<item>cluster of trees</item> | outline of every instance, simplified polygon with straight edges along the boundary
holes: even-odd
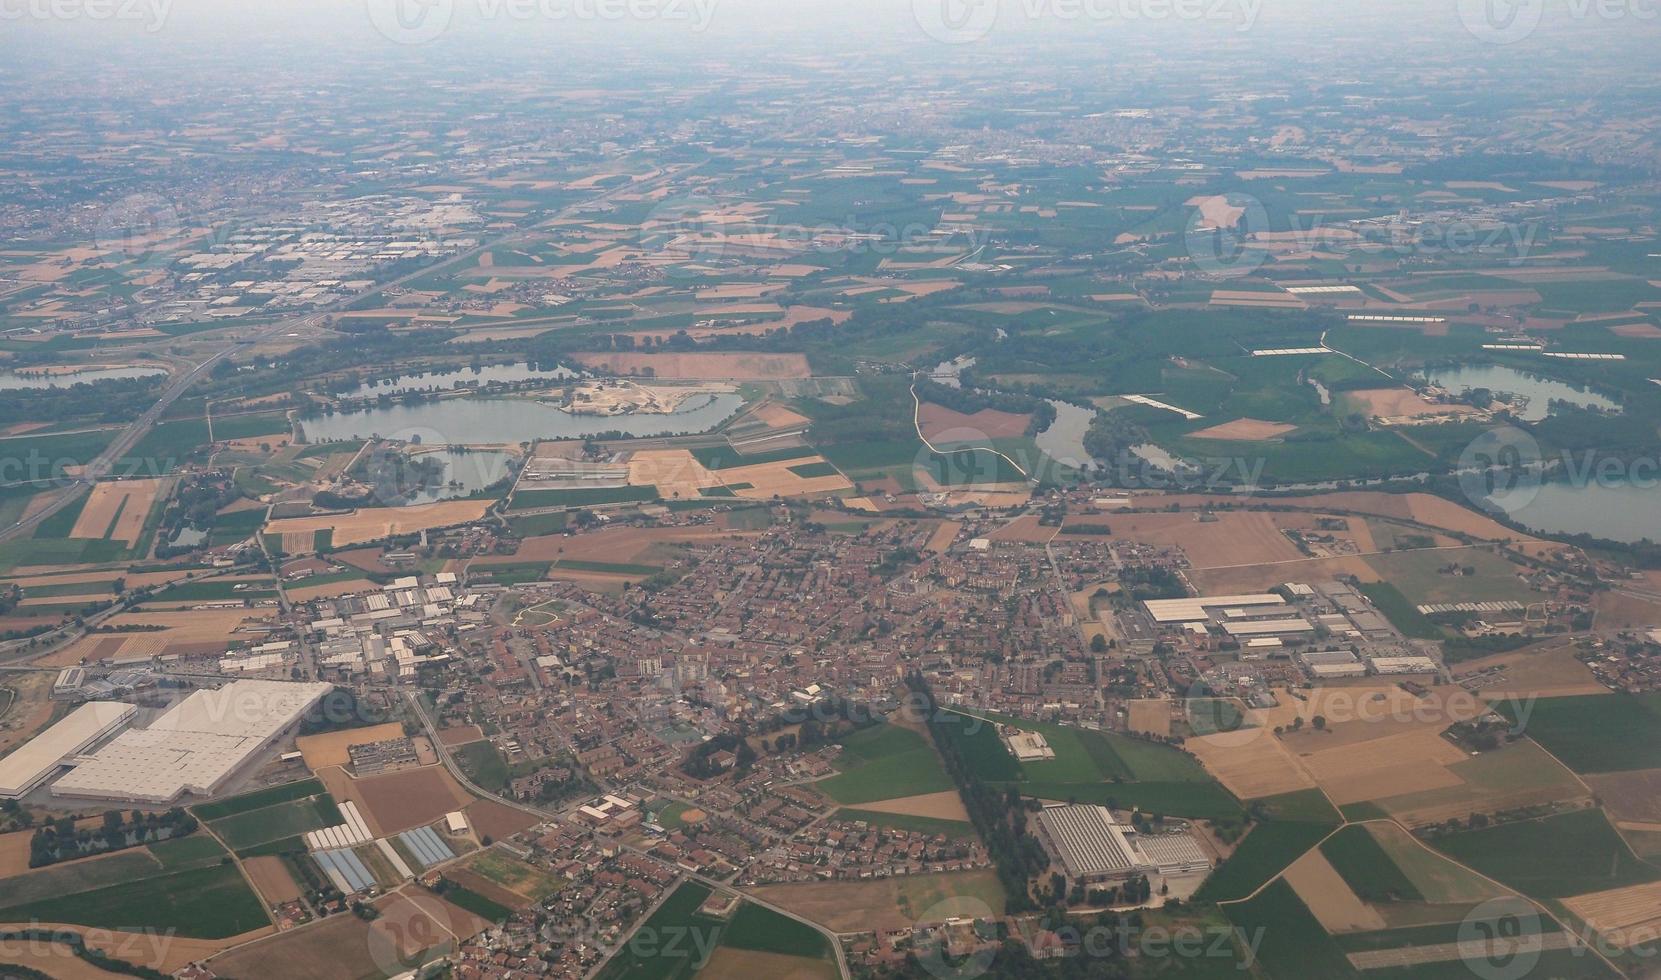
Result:
[[[682,764],[681,770],[695,779],[710,779],[727,770],[713,759],[718,753],[729,752],[737,756],[736,770],[747,770],[758,756],[742,734],[728,732],[717,736],[696,747]]]
[[[71,386],[39,389],[17,389],[0,391],[0,418],[56,422],[74,419],[103,422],[125,422],[136,418],[155,403],[157,386],[167,380],[165,374],[141,378],[104,380],[94,383],[82,382]]]
[[[106,812],[100,828],[77,828],[75,819],[63,817],[37,829],[31,840],[30,867],[37,868],[93,854],[119,850],[154,842],[186,836],[198,828],[197,820],[180,807],[158,814],[134,810],[129,816],[113,810]]]
[[[917,697],[947,771],[954,780],[974,826],[987,848],[1006,896],[1006,910],[1013,914],[1036,909],[1029,886],[1030,879],[1049,867],[1049,859],[1040,842],[1028,829],[1028,811],[1017,788],[999,789],[983,782],[963,754],[960,742],[947,728],[953,724],[939,709],[932,692],[920,674],[908,677],[908,685]]]
[[[173,539],[180,529],[187,527],[209,531],[216,522],[218,511],[241,497],[229,471],[216,470],[208,472],[197,473],[182,481],[167,505],[158,529],[156,554],[158,559],[165,560],[195,550],[192,546],[170,546],[167,542]]]
[[[923,400],[963,414],[972,414],[987,409],[1031,416],[1026,434],[1034,434],[1047,428],[1055,421],[1056,409],[1047,400],[1023,393],[971,387],[968,380],[964,380],[963,387],[954,387],[926,379],[918,381],[916,388],[919,397]]]

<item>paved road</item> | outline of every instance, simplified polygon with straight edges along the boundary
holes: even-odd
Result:
[[[436,724],[415,692],[406,692],[406,697],[420,719],[440,759],[454,778],[475,795],[502,803],[543,820],[555,820],[558,814],[501,797],[485,790],[473,783],[461,769],[439,738]],[[840,976],[846,980],[852,976],[844,950],[836,934],[823,926],[786,909],[775,905],[732,885],[676,867],[688,879],[710,888],[739,893],[748,902],[810,927],[825,937],[834,951]],[[645,851],[625,844],[620,847],[653,861],[662,861]],[[647,917],[643,915],[636,925],[643,924]]]
[[[637,183],[625,183],[606,192],[563,209],[530,228],[518,229],[388,282],[376,284],[318,310],[281,320],[214,354],[174,381],[150,409],[128,426],[98,457],[89,462],[77,479],[60,489],[54,500],[31,517],[0,531],[0,543],[28,534],[46,520],[69,505],[98,480],[113,475],[115,464],[145,437],[172,404],[225,357],[281,335],[318,326],[327,315],[345,310],[357,301],[387,289],[396,288],[482,254],[488,250],[537,239],[547,227],[617,195],[646,192],[698,168],[693,166]],[[155,475],[147,471],[130,475]]]

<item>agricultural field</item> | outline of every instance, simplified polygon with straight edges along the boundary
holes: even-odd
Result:
[[[1589,808],[1538,819],[1520,821],[1440,836],[1431,842],[1439,850],[1475,870],[1534,898],[1562,898],[1660,881],[1661,870],[1637,859],[1600,809]]]
[[[1585,774],[1606,773],[1661,768],[1661,696],[1618,694],[1606,697],[1598,696],[1544,698],[1530,705],[1531,713],[1526,721],[1527,734],[1574,771]],[[1501,701],[1495,707],[1515,722],[1521,718],[1521,708],[1517,702]]]
[[[0,904],[0,921],[64,923],[116,930],[170,929],[187,938],[221,939],[270,926],[264,907],[233,864],[221,863],[222,851],[199,851],[191,841],[180,841],[193,847],[169,851],[166,844],[158,857],[139,849],[37,872],[7,882]]]
[[[1331,835],[1340,825],[1342,818],[1317,791],[1303,791],[1259,800],[1257,806],[1264,817],[1247,834],[1233,854],[1222,863],[1196,894],[1196,898],[1209,901],[1236,901],[1249,896]]]
[[[850,806],[938,792],[955,791],[955,786],[942,768],[934,749],[925,737],[909,729],[889,724],[867,727],[842,740],[843,751],[836,762],[841,771],[838,775],[815,783],[816,788],[840,804]]]
[[[214,832],[232,849],[239,852],[280,840],[296,837],[310,831],[341,823],[338,809],[326,793],[318,796],[274,805],[210,821]]]
[[[1002,914],[1006,899],[995,874],[991,870],[911,876],[882,880],[770,885],[755,889],[756,896],[838,932],[907,927],[921,921],[936,921],[946,915],[984,916]]]
[[[492,502],[457,500],[403,507],[360,510],[350,514],[321,517],[286,518],[268,521],[263,532],[267,537],[279,541],[284,552],[291,555],[300,555],[320,550],[321,536],[327,535],[326,549],[344,548],[376,541],[393,536],[471,523],[483,517]]]

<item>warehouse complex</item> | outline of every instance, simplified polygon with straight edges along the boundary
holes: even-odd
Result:
[[[1048,847],[1060,861],[1070,882],[1091,886],[1123,881],[1139,876],[1171,876],[1205,874],[1212,865],[1203,848],[1187,833],[1171,833],[1148,836],[1139,835],[1133,827],[1117,823],[1109,809],[1095,804],[1046,807],[1036,818]]]
[[[247,680],[233,682],[219,689],[197,691],[142,730],[126,731],[90,756],[77,761],[75,769],[52,786],[52,793],[59,796],[156,804],[171,803],[186,794],[214,796],[247,764],[301,720],[302,716],[334,688],[331,684]]]
[[[110,702],[93,702],[82,706],[0,761],[0,799],[18,799],[28,794],[76,756],[131,722],[137,710],[133,705]]]

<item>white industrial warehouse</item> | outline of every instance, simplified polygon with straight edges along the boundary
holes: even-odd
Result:
[[[133,705],[110,702],[92,702],[82,706],[0,761],[0,799],[19,799],[35,789],[59,768],[84,751],[130,722],[137,710]]]
[[[185,794],[213,796],[249,761],[274,743],[333,688],[331,684],[242,680],[216,690],[197,691],[142,730],[126,731],[88,757],[76,760],[74,770],[52,785],[52,793],[57,796],[162,804],[173,802]]]

